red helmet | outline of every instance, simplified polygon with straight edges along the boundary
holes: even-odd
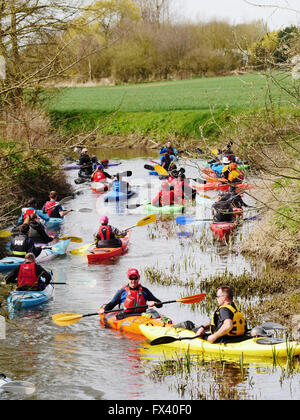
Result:
[[[135,277],[139,279],[140,277],[139,271],[137,269],[133,268],[132,268],[130,269],[129,269],[127,273],[127,276],[130,280],[131,276],[133,278]]]
[[[109,220],[107,216],[101,216],[100,220],[100,224],[101,223],[107,224]]]

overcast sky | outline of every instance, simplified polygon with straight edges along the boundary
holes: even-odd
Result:
[[[219,19],[225,19],[234,24],[249,22],[253,20],[263,19],[267,23],[270,30],[278,29],[291,25],[289,24],[300,25],[300,0],[175,0],[174,4],[177,4],[177,11],[182,18],[186,17],[193,20],[207,21],[213,18]],[[266,6],[272,7],[257,7],[249,4],[249,3]],[[297,11],[287,10],[289,9],[294,9]]]

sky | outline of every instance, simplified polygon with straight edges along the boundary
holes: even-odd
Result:
[[[175,0],[177,12],[180,11],[180,16],[188,18],[192,20],[207,21],[215,18],[218,20],[225,19],[232,24],[246,23],[255,20],[261,19],[268,24],[268,28],[271,30],[281,29],[292,24],[300,26],[300,0]],[[250,3],[270,7],[259,7],[248,4]],[[297,11],[287,10],[289,9],[294,9]]]

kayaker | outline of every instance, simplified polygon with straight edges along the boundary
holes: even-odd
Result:
[[[28,207],[22,209],[22,213],[18,220],[17,224],[19,225],[23,224],[26,217],[28,215],[35,213],[42,219],[46,222],[50,220],[50,217],[46,214],[44,214],[42,210],[38,210],[37,207],[37,199],[36,199],[33,197],[29,199],[28,203]]]
[[[96,169],[93,173],[91,177],[91,181],[94,182],[103,182],[107,179],[105,178],[113,179],[113,176],[112,176],[104,170],[104,168],[102,164],[100,165],[98,165]]]
[[[21,291],[32,290],[43,290],[50,283],[52,278],[51,274],[47,271],[40,265],[35,263],[35,257],[33,253],[27,253],[25,256],[25,261],[13,270],[5,279],[7,284],[12,283],[17,283],[17,290]]]
[[[178,155],[178,152],[176,148],[172,146],[172,144],[169,140],[166,145],[167,146],[162,147],[159,153],[159,154],[163,154],[168,153],[171,155],[176,156]]]
[[[29,235],[28,233],[29,238],[32,238],[35,242],[48,243],[54,240],[54,237],[48,235],[44,226],[41,222],[40,219],[36,213],[34,213],[28,216],[27,216],[24,222],[24,223],[29,225]]]
[[[81,177],[91,176],[91,175],[93,172],[93,162],[92,158],[88,155],[88,150],[85,148],[83,148],[79,157],[79,164],[81,167],[81,168],[78,173],[78,176]]]
[[[146,308],[134,309],[130,309],[137,306],[142,306],[146,305],[150,308],[156,307],[161,309],[162,305],[159,303],[162,302],[152,294],[149,289],[145,287],[140,284],[140,275],[138,270],[134,268],[128,269],[127,275],[128,283],[123,286],[119,289],[110,302],[104,305],[99,309],[99,313],[102,314],[111,310],[117,305],[124,310],[118,314],[118,318],[121,319],[127,316],[134,314],[139,314],[145,311]]]
[[[58,196],[56,191],[50,191],[49,196],[50,200],[45,203],[42,209],[44,214],[45,212],[49,217],[50,218],[63,218],[64,216],[72,211],[72,209],[66,210],[65,210],[63,206],[59,204],[57,200]]]
[[[237,164],[235,163],[230,163],[229,165],[224,167],[222,171],[222,177],[221,181],[232,183],[241,183],[243,179],[243,175],[241,171],[237,169]]]
[[[160,206],[174,205],[174,186],[170,185],[168,181],[164,181],[161,185],[161,189],[157,195],[155,196],[151,202],[152,205],[162,207]]]
[[[169,154],[170,153],[166,153],[161,157],[160,162],[162,167],[167,171],[169,171],[169,166],[170,168],[171,163],[174,159],[174,156]]]
[[[178,177],[178,178],[173,180],[172,184],[174,187],[174,202],[177,204],[182,204],[184,201],[184,199],[195,199],[196,195],[196,190],[191,187],[188,182],[183,172],[179,172]]]
[[[94,236],[97,241],[96,246],[98,248],[102,248],[111,247],[113,248],[122,246],[122,241],[118,238],[125,237],[127,233],[126,229],[125,231],[121,231],[114,227],[108,224],[109,220],[107,216],[102,216],[100,219],[100,226],[98,231]]]
[[[222,286],[217,289],[216,296],[218,303],[218,307],[213,314],[210,322],[200,326],[197,330],[196,335],[204,338],[209,342],[213,343],[214,342],[232,342],[240,340],[242,336],[244,336],[247,330],[247,326],[244,315],[242,313],[233,301],[233,290],[228,286]]]
[[[29,235],[29,229],[30,229],[28,224],[22,224],[19,229],[19,234],[13,238],[12,239],[10,245],[10,249],[13,255],[19,257],[24,257],[28,252],[33,253],[35,257],[39,256],[42,250],[45,246],[40,247],[36,247],[32,238],[29,238],[28,233]]]
[[[227,199],[227,194],[221,193],[218,194],[217,201],[212,205],[213,221],[214,223],[225,222],[231,222],[233,219],[233,208],[231,204]]]
[[[115,177],[115,178],[112,184],[112,190],[115,191],[122,192],[128,194],[131,190],[130,184],[127,182],[122,180],[122,176],[120,174],[116,174]]]

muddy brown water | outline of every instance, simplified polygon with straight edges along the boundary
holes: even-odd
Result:
[[[193,368],[189,377],[168,374],[158,381],[160,363],[165,364],[170,354],[154,351],[145,339],[127,335],[101,327],[97,316],[86,318],[71,326],[60,327],[53,323],[51,316],[56,313],[71,312],[82,314],[95,312],[104,303],[126,282],[126,273],[129,267],[136,267],[142,272],[148,266],[185,278],[197,277],[201,293],[201,277],[229,271],[236,274],[252,270],[252,262],[239,255],[231,252],[228,246],[212,242],[208,222],[178,227],[171,216],[170,220],[159,220],[155,226],[138,227],[133,230],[128,253],[114,262],[100,265],[88,265],[85,256],[68,255],[44,264],[45,268],[53,269],[56,281],[66,281],[68,285],[56,285],[54,299],[42,308],[17,315],[7,324],[6,339],[0,341],[0,370],[12,379],[30,381],[36,385],[36,392],[30,396],[17,396],[4,392],[0,393],[0,400],[19,399],[53,400],[57,399],[100,400],[173,400],[236,398],[241,399],[300,399],[300,373],[287,374],[284,368],[267,365],[247,364],[242,368],[240,363],[227,363],[221,366],[219,360],[204,361]],[[111,224],[122,229],[133,225],[145,215],[141,208],[129,212],[121,205],[104,206],[103,197],[92,192],[87,184],[76,185],[79,194],[66,206],[76,209],[92,207],[93,213],[72,212],[67,216],[61,234],[83,237],[83,243],[93,242],[93,233],[98,229],[100,214],[108,214]],[[128,203],[138,203],[149,195],[149,186],[152,197],[161,184],[157,177],[150,177],[144,167],[150,152],[111,150],[105,155],[112,160],[122,160],[122,165],[109,169],[110,174],[127,170],[134,171],[129,183],[138,192]],[[208,319],[200,307],[205,301],[193,309],[188,305],[175,304],[165,305],[161,311],[176,322],[189,319],[200,325]],[[150,284],[142,274],[142,283],[162,300],[176,299],[190,294],[185,287]],[[185,163],[188,176],[198,176],[197,167],[200,161]],[[254,222],[245,224],[236,232],[235,242],[252,229]],[[202,217],[204,211],[196,206],[187,210],[186,214],[195,217]],[[76,177],[77,170],[66,173],[72,183]],[[254,203],[251,197],[245,197],[245,201]],[[69,250],[81,244],[71,243]],[[209,216],[210,212],[207,208],[204,214]],[[191,236],[180,234],[187,231]]]

